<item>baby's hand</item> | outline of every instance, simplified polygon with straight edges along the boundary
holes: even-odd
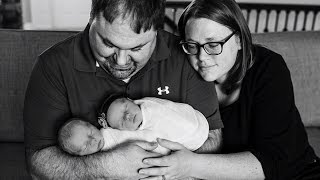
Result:
[[[104,129],[108,128],[107,122],[106,119],[105,113],[102,113],[100,118],[99,116],[98,118],[98,122]]]

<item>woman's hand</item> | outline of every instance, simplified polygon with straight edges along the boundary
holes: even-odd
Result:
[[[167,179],[165,180],[178,179],[184,179],[191,176],[191,172],[193,163],[193,159],[195,158],[196,154],[190,151],[183,146],[179,143],[174,142],[167,140],[157,138],[158,144],[171,150],[172,151],[170,155],[154,158],[147,158],[142,161],[147,165],[156,166],[155,167],[140,169],[139,173],[143,175],[148,175],[151,176],[142,180],[160,180]]]

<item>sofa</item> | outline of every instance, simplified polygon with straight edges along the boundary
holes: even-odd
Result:
[[[37,31],[15,30],[6,30],[2,29],[0,32],[0,179],[28,179],[29,177],[26,170],[24,148],[24,132],[22,115],[24,98],[26,88],[31,71],[37,55],[55,43],[77,33],[69,31]],[[283,55],[291,72],[295,93],[296,104],[300,112],[309,137],[309,141],[314,148],[318,156],[320,156],[320,58],[320,31],[315,32],[286,32],[259,34],[253,35],[254,42],[267,47]]]

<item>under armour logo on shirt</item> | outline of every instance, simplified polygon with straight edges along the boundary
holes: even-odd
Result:
[[[161,87],[159,87],[157,88],[158,92],[158,95],[162,95],[162,93],[169,94],[169,87],[167,86],[165,86],[165,89],[161,89]]]

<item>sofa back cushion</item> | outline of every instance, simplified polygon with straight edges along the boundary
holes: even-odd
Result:
[[[277,33],[255,34],[254,37],[254,42],[258,43],[282,55],[288,66],[291,73],[294,89],[295,101],[305,126],[320,126],[320,53],[320,31],[313,32],[283,32]]]
[[[22,117],[24,96],[30,74],[37,55],[57,42],[77,33],[75,32],[49,31],[42,31],[0,30],[0,123],[0,141],[5,142],[23,142],[23,121]],[[307,126],[320,126],[320,112],[318,108],[320,107],[320,53],[319,49],[320,45],[320,32],[284,32],[278,33],[253,34],[254,42],[261,44],[279,53],[283,56],[291,72],[295,93],[296,104],[301,114],[303,122]]]
[[[24,133],[23,128],[23,121],[22,116],[25,91],[32,68],[38,54],[39,54],[43,51],[57,42],[74,34],[76,32],[40,31],[5,30],[0,30],[0,142],[23,142]]]

